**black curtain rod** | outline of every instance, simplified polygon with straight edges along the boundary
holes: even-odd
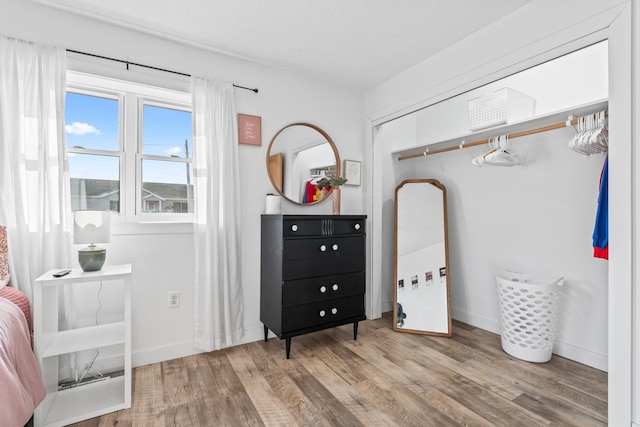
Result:
[[[164,72],[190,77],[192,75],[184,73],[151,66],[113,58],[84,52],[68,49],[67,48],[67,52],[70,52],[93,57],[117,62],[121,63],[126,64],[128,70],[129,65],[132,65]],[[238,88],[252,91],[258,94],[259,90],[256,88],[251,88],[233,84],[234,87]]]

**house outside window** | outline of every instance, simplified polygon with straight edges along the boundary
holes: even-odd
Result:
[[[179,218],[193,216],[193,187],[191,97],[188,93],[84,74],[69,72],[65,111],[65,126],[70,173],[72,210],[88,209],[116,211],[123,217],[134,221],[148,217]]]

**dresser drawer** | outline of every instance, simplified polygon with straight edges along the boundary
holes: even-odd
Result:
[[[284,237],[330,236],[339,235],[346,235],[350,234],[365,235],[365,220],[361,218],[302,218],[290,218],[284,219],[283,230]]]
[[[356,295],[363,295],[365,292],[365,273],[363,272],[327,276],[298,280],[286,281],[283,286],[283,306],[289,306],[322,301]]]
[[[304,278],[363,271],[365,270],[364,236],[354,236],[352,237],[336,237],[312,239],[288,239],[283,242],[283,280],[292,280]]]
[[[286,333],[301,329],[309,328],[327,323],[336,322],[358,316],[364,315],[364,295],[359,295],[335,300],[332,300],[288,307],[283,307],[283,333]]]

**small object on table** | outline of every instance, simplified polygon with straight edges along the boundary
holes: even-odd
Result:
[[[71,270],[62,270],[53,274],[53,277],[62,277],[70,273]]]

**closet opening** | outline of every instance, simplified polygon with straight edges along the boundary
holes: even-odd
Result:
[[[576,126],[564,126],[508,140],[509,150],[517,154],[521,164],[511,167],[498,167],[487,164],[474,164],[473,160],[489,151],[489,144],[464,144],[571,120],[594,113],[607,114],[609,93],[608,44],[606,40],[565,55],[377,126],[375,138],[381,149],[380,173],[387,178],[383,179],[382,246],[383,267],[382,312],[391,311],[394,293],[393,248],[393,200],[395,186],[406,179],[437,179],[447,188],[450,271],[452,318],[495,333],[500,333],[494,270],[504,268],[525,273],[549,272],[565,278],[553,353],[607,372],[608,334],[608,261],[594,256],[593,238],[603,166],[607,155],[605,150],[586,155],[568,147],[577,132]],[[521,113],[511,116],[511,110],[499,117],[484,117],[479,125],[469,103],[480,98],[500,95],[506,92],[526,95],[518,100],[527,104]]]

